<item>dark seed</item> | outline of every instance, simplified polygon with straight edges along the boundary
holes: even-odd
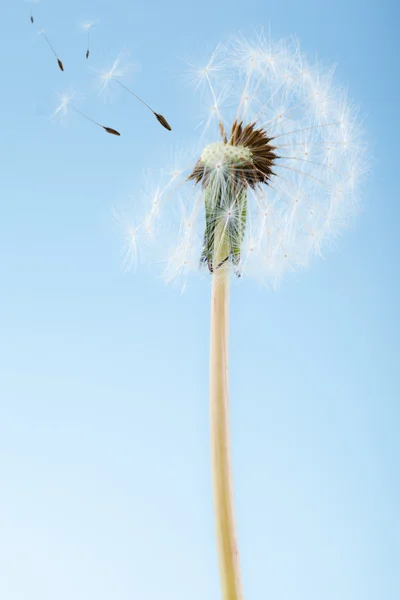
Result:
[[[61,60],[57,58],[58,65],[61,71],[64,71],[64,67],[62,62]]]
[[[121,135],[118,131],[114,129],[109,127],[103,126],[103,129],[108,133],[116,136],[120,136]]]
[[[89,48],[86,52],[86,59],[90,58],[89,57],[89,52],[90,54],[89,50]]]
[[[34,23],[34,19],[32,15],[30,18],[31,23],[33,24]]]
[[[154,114],[161,125],[168,130],[171,131],[172,129],[168,122],[166,120],[161,114],[155,113]]]

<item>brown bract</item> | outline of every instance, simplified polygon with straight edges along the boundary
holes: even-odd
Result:
[[[272,139],[262,127],[258,127],[256,123],[250,123],[244,126],[243,123],[236,120],[233,124],[230,133],[229,140],[227,140],[222,124],[220,124],[221,135],[225,144],[236,146],[242,146],[249,149],[252,155],[251,161],[237,164],[232,163],[223,167],[229,168],[233,181],[243,187],[248,186],[254,188],[260,184],[267,184],[274,174],[273,169],[275,161],[278,157],[275,152],[276,148],[271,143]],[[193,180],[197,183],[202,182],[203,186],[206,186],[210,179],[213,170],[205,165],[199,159],[188,179]]]

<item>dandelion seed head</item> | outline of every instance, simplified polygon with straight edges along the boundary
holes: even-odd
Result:
[[[347,92],[334,81],[334,68],[308,60],[295,40],[272,40],[261,31],[251,41],[238,33],[225,44],[220,44],[201,68],[193,67],[191,74],[202,91],[209,116],[203,123],[204,131],[198,138],[201,146],[187,162],[187,168],[164,170],[170,177],[160,183],[142,222],[144,231],[147,227],[159,261],[164,262],[166,281],[188,277],[191,272],[204,272],[203,266],[213,272],[221,266],[215,258],[215,244],[220,241],[225,251],[224,268],[230,267],[238,275],[249,276],[276,286],[284,275],[307,266],[352,219],[358,206],[360,182],[367,168],[366,149],[357,109],[349,102]],[[164,239],[164,231],[168,231],[168,245]]]

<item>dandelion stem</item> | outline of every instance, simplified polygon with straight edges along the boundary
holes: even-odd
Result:
[[[243,596],[241,582],[237,538],[234,511],[233,488],[230,443],[228,361],[229,289],[229,267],[224,260],[227,251],[220,242],[222,231],[215,239],[214,268],[212,279],[210,346],[210,425],[212,480],[215,526],[222,596],[223,600],[242,600]]]

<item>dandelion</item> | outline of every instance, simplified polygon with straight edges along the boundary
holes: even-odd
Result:
[[[87,47],[85,57],[86,55],[86,59],[88,59],[90,54],[90,31],[93,26],[97,24],[98,24],[99,20],[97,19],[93,19],[95,20],[87,21],[85,22],[80,25],[81,30],[85,33],[87,34]]]
[[[207,104],[212,106],[205,136],[200,136],[201,145],[185,167],[177,170],[177,174],[158,186],[156,198],[152,196],[150,209],[144,221],[135,225],[136,232],[150,227],[149,243],[153,241],[165,263],[165,277],[168,282],[180,277],[186,280],[191,271],[201,271],[198,266],[207,268],[212,278],[211,305],[210,364],[211,453],[215,523],[222,593],[223,600],[239,600],[243,598],[234,514],[229,431],[228,342],[229,293],[231,270],[239,277],[250,276],[276,285],[283,275],[307,265],[348,222],[356,209],[358,185],[365,168],[365,149],[356,110],[348,101],[346,91],[334,83],[333,70],[319,63],[311,64],[294,41],[273,41],[260,32],[255,42],[238,35],[218,47],[204,67],[192,71],[197,86],[210,94]],[[166,255],[166,245],[161,235],[166,230],[175,232],[175,241]]]
[[[44,30],[42,28],[39,32],[39,34],[43,36],[46,42],[51,50],[55,56],[59,67],[61,71],[64,71],[64,67],[62,62],[59,58],[54,48],[50,42]]]
[[[73,111],[104,130],[111,135],[120,136],[120,133],[115,129],[101,124],[90,117],[81,111],[71,104],[72,100],[75,96],[75,94],[66,94],[62,95],[56,92],[60,99],[60,103],[55,110],[52,115],[52,117],[61,116],[61,120],[65,120],[69,109],[73,110]]]

